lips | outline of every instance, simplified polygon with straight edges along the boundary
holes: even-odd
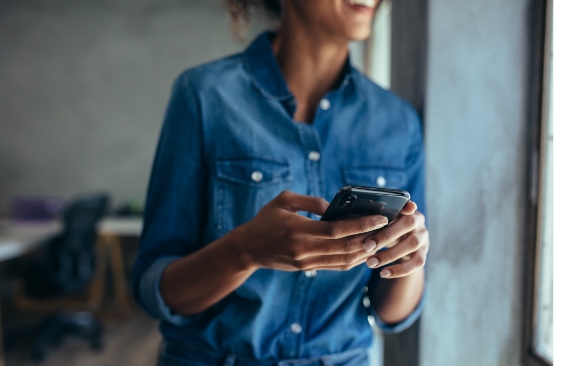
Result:
[[[374,8],[376,4],[376,0],[345,0],[351,5],[356,6],[360,6],[368,8]]]
[[[361,14],[369,16],[373,16],[376,7],[379,0],[344,0],[344,2],[348,8],[352,10],[357,14]]]

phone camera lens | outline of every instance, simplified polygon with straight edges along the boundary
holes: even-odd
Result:
[[[342,198],[340,202],[340,206],[344,208],[351,206],[357,198],[356,195],[352,194],[347,194]]]

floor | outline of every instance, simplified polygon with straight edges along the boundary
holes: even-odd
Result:
[[[93,351],[86,342],[68,337],[58,349],[51,349],[46,360],[42,363],[37,363],[28,355],[29,349],[23,345],[18,345],[6,352],[6,366],[93,366],[112,365],[135,366],[154,366],[160,340],[160,335],[157,328],[157,322],[137,307],[133,307],[133,312],[130,316],[120,320],[108,321],[106,325],[105,342],[105,348],[99,352]]]

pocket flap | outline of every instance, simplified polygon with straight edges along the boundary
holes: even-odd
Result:
[[[384,188],[401,189],[405,187],[407,183],[407,177],[404,169],[384,166],[365,166],[347,167],[343,168],[343,174],[344,182],[349,185],[363,186]]]
[[[240,184],[249,186],[258,187],[291,180],[289,164],[287,163],[261,158],[243,157],[237,158],[224,158],[216,160],[216,176],[221,179]]]

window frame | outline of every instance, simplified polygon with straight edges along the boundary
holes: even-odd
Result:
[[[529,187],[530,201],[528,220],[528,247],[525,279],[525,313],[523,347],[523,363],[528,366],[553,366],[550,362],[537,353],[534,348],[537,304],[537,288],[539,284],[542,241],[542,215],[544,198],[543,183],[545,176],[545,169],[547,145],[546,146],[547,134],[550,85],[550,60],[552,28],[552,10],[553,0],[535,0],[532,4],[532,20],[529,24],[533,25],[531,37],[534,41],[531,51],[532,61],[529,96],[527,101],[532,105],[529,114],[529,121],[532,135],[529,155],[530,189]]]

